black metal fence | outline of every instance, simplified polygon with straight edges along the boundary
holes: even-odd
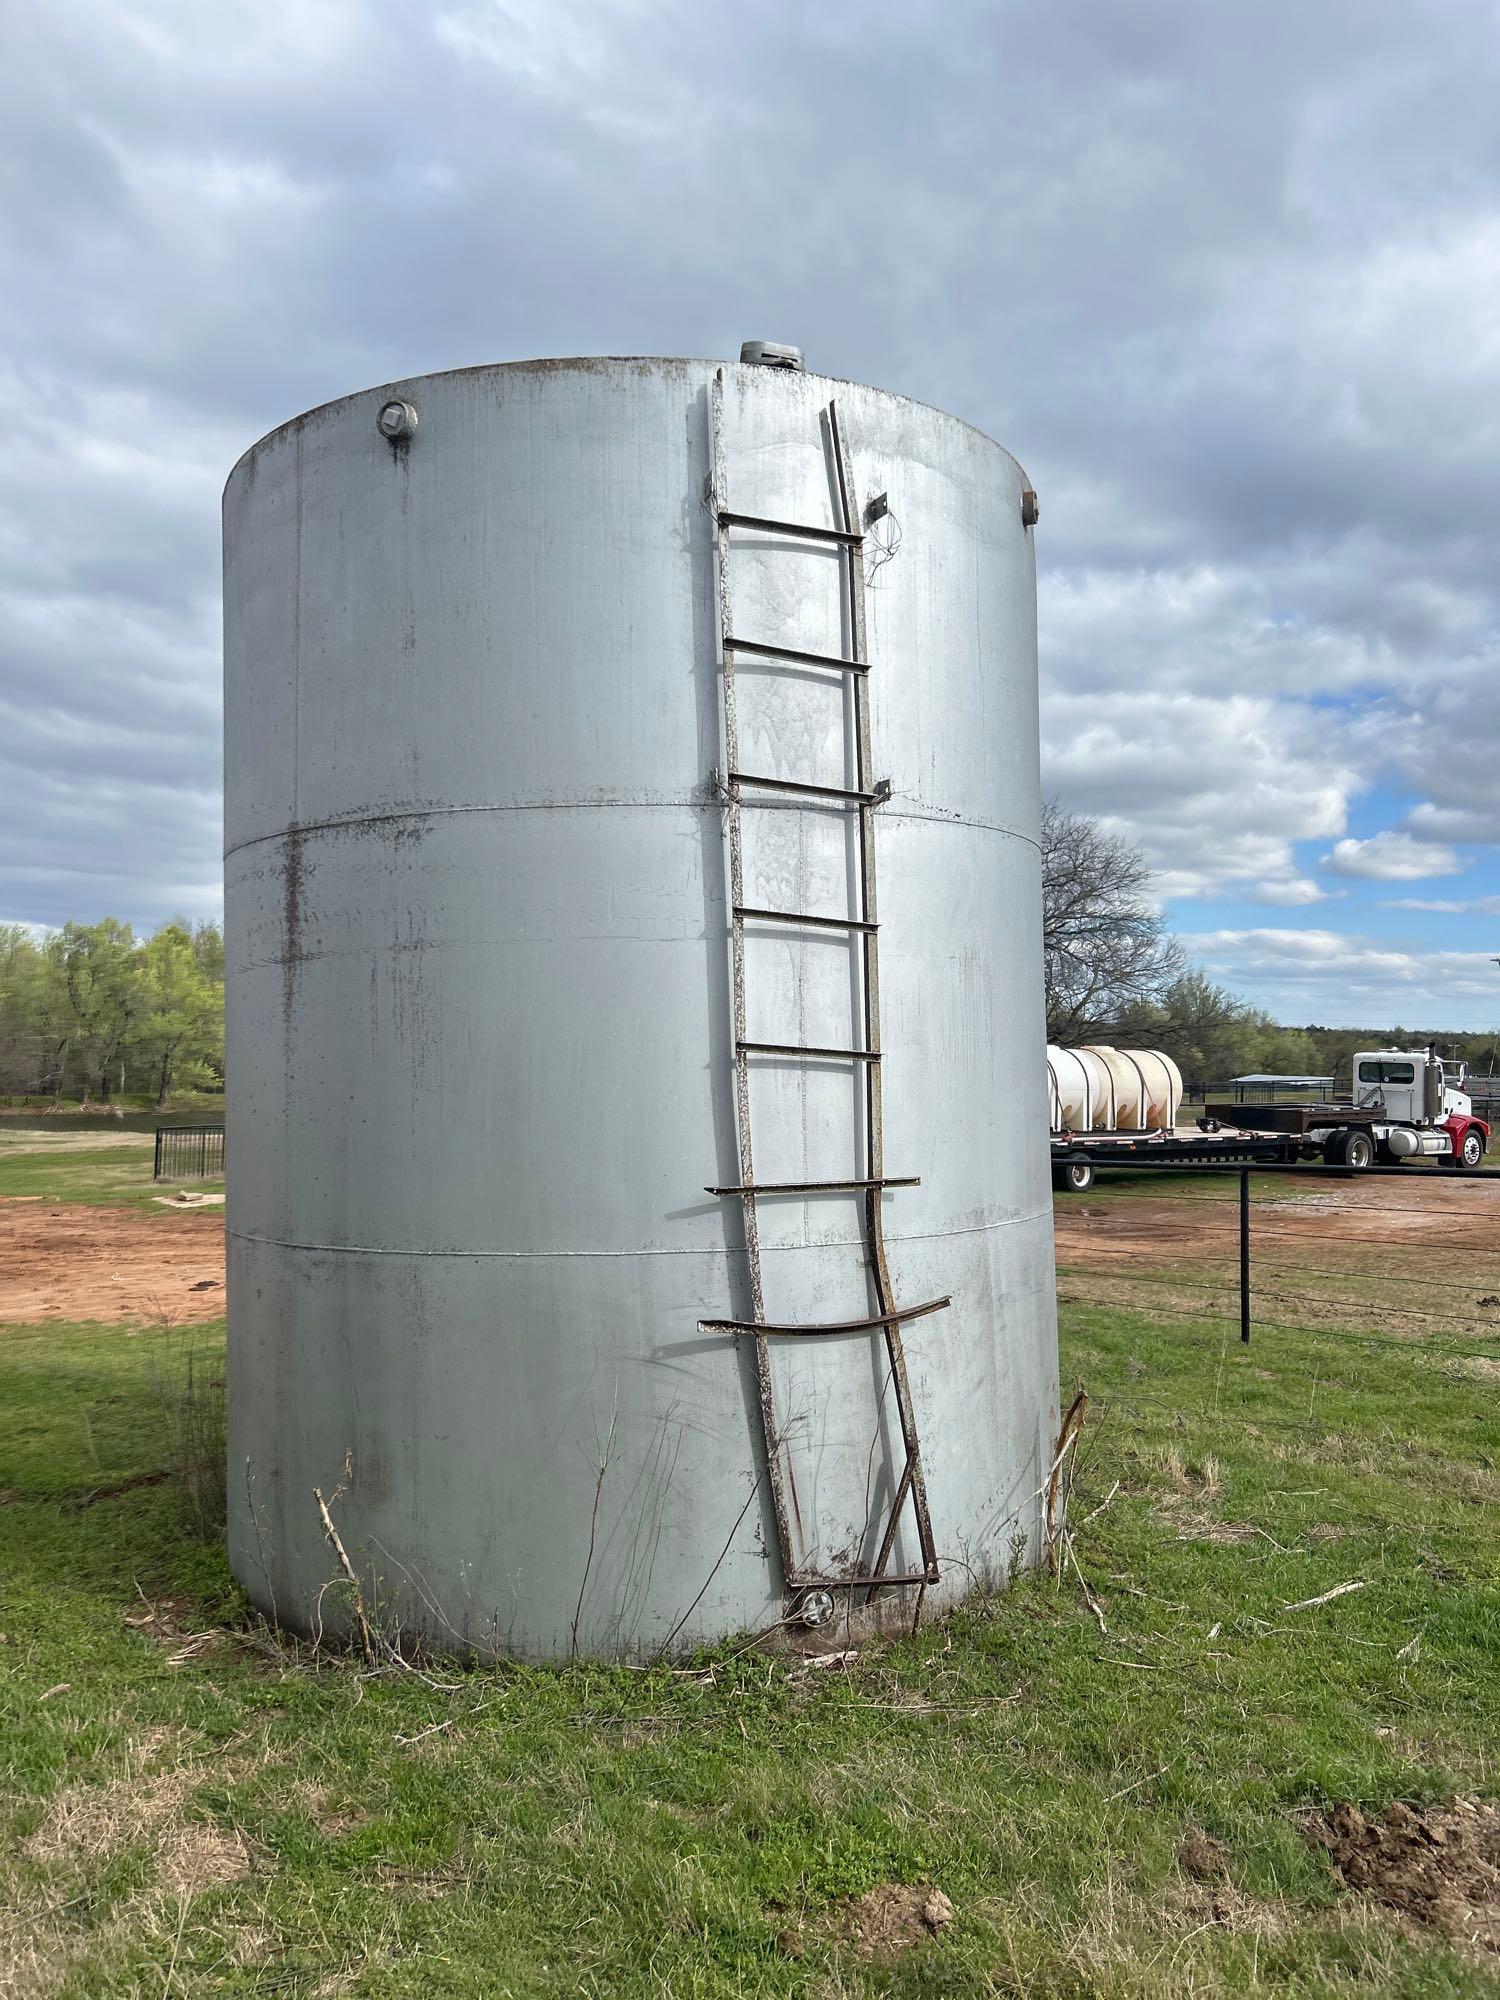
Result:
[[[153,1179],[179,1181],[222,1177],[225,1171],[225,1129],[223,1124],[190,1126],[156,1127]]]
[[[1248,1346],[1254,1325],[1287,1330],[1349,1322],[1408,1335],[1439,1331],[1492,1341],[1500,1326],[1500,1172],[1457,1169],[1437,1163],[1381,1166],[1364,1173],[1315,1164],[1236,1166],[1158,1164],[1139,1158],[1109,1163],[1111,1174],[1152,1176],[1151,1191],[1124,1210],[1091,1208],[1086,1197],[1059,1196],[1059,1280],[1084,1281],[1084,1289],[1058,1294],[1077,1303],[1133,1302],[1149,1313],[1189,1320],[1228,1318]],[[1078,1257],[1077,1231],[1065,1227],[1071,1211],[1097,1225],[1138,1219],[1151,1233],[1153,1195],[1170,1204],[1198,1203],[1190,1245],[1174,1249],[1165,1230],[1159,1258],[1132,1265],[1119,1257],[1118,1230],[1102,1230],[1103,1262]],[[1436,1256],[1435,1266],[1414,1268],[1412,1259]],[[1238,1178],[1237,1202],[1223,1181],[1231,1175]],[[1103,1297],[1087,1279],[1107,1279]]]

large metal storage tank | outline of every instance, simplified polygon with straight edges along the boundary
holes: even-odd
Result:
[[[1040,939],[1037,689],[1031,499],[1016,461],[969,425],[905,398],[787,368],[652,359],[527,362],[410,379],[322,406],[272,432],[236,465],[225,494],[231,1558],[252,1598],[287,1622],[342,1615],[313,1489],[323,1489],[370,1601],[405,1630],[495,1653],[648,1656],[827,1606],[789,1590],[764,1433],[767,1392],[799,1578],[869,1572],[899,1500],[885,1574],[925,1575],[882,1329],[821,1339],[734,1337],[725,1319],[828,1323],[877,1317],[862,1192],[745,1200],[706,1191],[741,1181],[735,1041],[845,1047],[859,1033],[866,931],[775,922],[746,926],[741,980],[731,946],[717,509],[839,531],[831,403],[864,530],[872,797],[863,804],[769,791],[742,798],[740,903],[803,914],[847,912],[859,881],[858,823],[876,828],[884,1175],[921,1181],[877,1196],[894,1293],[952,1304],[903,1328],[936,1559],[929,1609],[1006,1565],[1021,1534],[1033,1554],[1058,1405]],[[741,770],[858,790],[857,672],[765,655],[739,658],[735,709]],[[851,1179],[866,1155],[869,1061],[745,1056],[757,1182]],[[847,541],[726,528],[736,630],[760,646],[847,660],[858,638]],[[752,1209],[764,1298],[755,1314],[745,1235]],[[881,1591],[874,1608],[912,1612],[916,1585]]]

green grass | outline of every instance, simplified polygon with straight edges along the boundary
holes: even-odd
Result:
[[[174,1192],[179,1185],[197,1191],[223,1193],[223,1179],[152,1182],[153,1147],[149,1138],[115,1144],[85,1143],[75,1136],[0,1133],[0,1197],[26,1197],[59,1203],[108,1204],[153,1210],[154,1197]]]
[[[1077,1543],[1109,1630],[1102,1634],[1076,1589],[1041,1578],[834,1673],[727,1647],[695,1673],[510,1669],[379,1675],[255,1643],[219,1551],[187,1535],[172,1484],[126,1485],[172,1463],[157,1381],[222,1337],[50,1326],[0,1332],[0,1578],[0,1855],[0,1990],[80,1999],[129,1994],[423,1995],[1475,1995],[1500,1991],[1492,1971],[1433,1935],[1405,1933],[1342,1890],[1299,1833],[1298,1814],[1344,1797],[1370,1805],[1492,1791],[1500,1713],[1500,1423],[1492,1386],[1460,1372],[1482,1343],[1422,1347],[1343,1334],[1260,1334],[1248,1355],[1213,1329],[1078,1307],[1066,1318],[1065,1373],[1094,1397],[1072,1517],[1078,1522],[1121,1486]],[[860,1962],[837,1934],[843,1900],[886,1880],[937,1883],[956,1906],[952,1927],[888,1964]],[[1229,1880],[1215,1893],[1183,1876],[1176,1849],[1194,1826],[1225,1843]],[[1282,1607],[1354,1578],[1367,1587],[1310,1613]]]

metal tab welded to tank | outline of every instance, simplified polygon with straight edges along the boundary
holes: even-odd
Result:
[[[324,1492],[376,1623],[487,1653],[648,1658],[784,1619],[799,1581],[858,1620],[940,1606],[1041,1543],[1039,1508],[1058,1418],[1041,959],[1035,582],[1025,474],[1003,449],[959,420],[892,394],[815,375],[764,342],[761,361],[569,360],[483,367],[388,384],[297,417],[244,455],[225,490],[231,1556],[251,1597],[288,1623],[336,1622],[335,1564],[312,1489]],[[923,1549],[887,1336],[904,1311],[906,1395],[933,1538]],[[839,1591],[878,1565],[888,1584]]]

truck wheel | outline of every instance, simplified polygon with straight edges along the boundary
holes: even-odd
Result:
[[[1351,1131],[1344,1140],[1341,1156],[1341,1164],[1350,1170],[1365,1171],[1373,1166],[1375,1158],[1374,1144],[1370,1135],[1361,1131]]]
[[[1085,1193],[1093,1186],[1095,1171],[1092,1161],[1075,1160],[1053,1167],[1053,1185],[1057,1191]]]
[[[1470,1128],[1465,1134],[1453,1158],[1455,1167],[1470,1170],[1476,1169],[1481,1165],[1484,1154],[1484,1142],[1480,1133]]]

